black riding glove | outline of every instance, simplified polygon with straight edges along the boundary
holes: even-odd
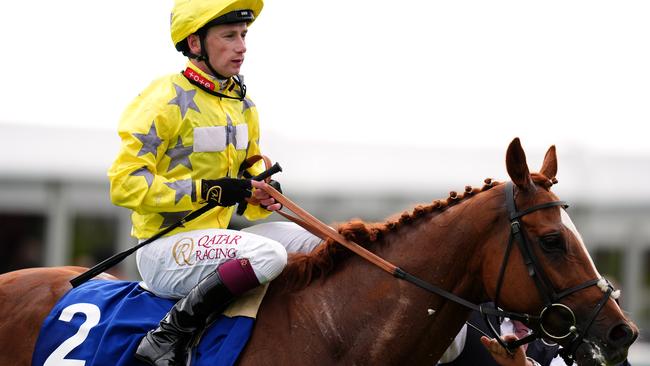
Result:
[[[228,207],[240,202],[245,202],[245,198],[251,197],[252,191],[252,186],[250,180],[231,178],[222,178],[214,180],[201,180],[201,197],[209,203],[220,206]]]

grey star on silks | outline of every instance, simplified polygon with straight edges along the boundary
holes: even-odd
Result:
[[[170,156],[171,160],[169,166],[167,170],[168,172],[178,165],[183,165],[192,171],[192,166],[188,156],[194,151],[192,146],[187,147],[183,146],[182,140],[179,135],[177,142],[175,146],[167,150],[166,155]]]
[[[236,147],[237,145],[237,131],[229,115],[228,114],[226,115],[227,119],[227,127],[226,125],[227,132],[226,134],[227,140],[226,144],[231,144]]]
[[[255,105],[252,100],[248,98],[244,98],[244,99],[242,102],[243,106],[242,113],[254,106],[256,106]]]
[[[182,219],[192,211],[181,211],[177,212],[162,212],[158,213],[163,217],[163,222],[160,227],[161,229],[164,228],[168,227],[178,222]]]
[[[141,156],[151,152],[156,158],[157,154],[157,149],[163,141],[158,137],[154,121],[153,120],[151,126],[147,134],[133,133],[133,136],[137,138],[143,145],[139,152],[137,156]]]
[[[194,185],[192,179],[188,179],[184,180],[179,180],[172,182],[167,182],[164,184],[175,191],[175,205],[185,196],[190,196],[191,199],[194,200],[195,193],[193,187]]]
[[[196,93],[196,89],[185,90],[181,87],[174,83],[174,87],[176,91],[176,97],[171,100],[168,105],[178,105],[183,119],[188,109],[192,109],[200,113],[200,111],[193,98]]]
[[[145,167],[136,170],[129,175],[134,176],[141,176],[145,177],[148,187],[151,187],[154,178],[152,173]]]

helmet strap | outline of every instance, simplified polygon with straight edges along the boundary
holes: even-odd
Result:
[[[199,32],[199,37],[201,49],[201,55],[196,59],[199,61],[204,61],[206,65],[211,72],[213,76],[220,80],[224,80],[229,79],[217,72],[211,64],[208,56],[206,44],[205,39],[206,35],[205,32]]]

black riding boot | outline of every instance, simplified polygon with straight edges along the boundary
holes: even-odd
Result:
[[[232,302],[234,295],[224,286],[218,271],[214,271],[204,278],[190,291],[188,295],[178,301],[167,314],[156,329],[148,332],[141,341],[134,356],[139,360],[155,366],[184,366],[187,359],[187,352],[188,346],[193,336],[204,327],[207,317],[216,312],[220,313]]]

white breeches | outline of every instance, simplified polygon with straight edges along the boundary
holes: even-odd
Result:
[[[232,259],[247,258],[260,284],[269,282],[280,274],[287,262],[287,252],[309,252],[320,243],[321,239],[308,232],[299,226],[289,222],[270,222],[249,227],[239,231],[224,229],[208,229],[185,232],[161,238],[139,249],[136,254],[137,267],[143,280],[143,287],[160,297],[171,298],[182,298],[202,279],[224,262]]]

